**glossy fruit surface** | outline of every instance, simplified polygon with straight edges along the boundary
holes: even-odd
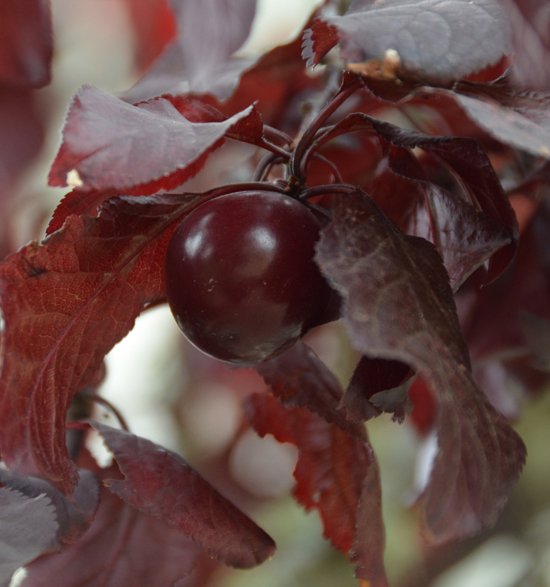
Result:
[[[292,345],[307,329],[320,322],[333,293],[313,260],[315,244],[319,236],[319,221],[304,204],[288,196],[268,191],[250,191],[221,196],[202,204],[185,218],[176,230],[168,248],[166,259],[166,277],[167,299],[180,328],[192,343],[204,352],[221,360],[244,364],[253,364],[274,356]]]

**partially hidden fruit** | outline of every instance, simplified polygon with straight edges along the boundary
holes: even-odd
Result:
[[[333,292],[321,274],[313,258],[320,227],[319,221],[306,205],[294,198],[266,190],[242,192],[217,197],[203,204],[184,218],[174,234],[167,251],[165,271],[167,298],[178,325],[192,343],[206,353],[221,360],[243,364],[254,364],[275,356],[288,348],[311,327],[320,323],[334,299]]]

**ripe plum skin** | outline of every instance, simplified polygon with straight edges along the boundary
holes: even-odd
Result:
[[[176,230],[168,247],[165,268],[167,299],[177,323],[190,341],[202,351],[221,360],[241,364],[254,364],[270,358],[287,349],[310,327],[319,323],[332,297],[332,291],[313,260],[315,244],[319,237],[319,221],[306,205],[291,197],[267,190],[242,192],[220,196],[203,204],[186,216]]]

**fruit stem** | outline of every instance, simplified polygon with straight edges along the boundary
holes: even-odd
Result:
[[[355,92],[362,87],[362,83],[359,77],[354,76],[353,78],[345,78],[338,92],[329,103],[325,105],[313,120],[298,141],[290,161],[290,172],[292,177],[295,177],[297,182],[301,182],[304,178],[308,159],[311,153],[310,147],[314,141],[316,134],[330,116]]]
[[[290,144],[290,138],[283,132],[268,126],[263,126],[263,135],[258,139],[246,139],[239,135],[228,132],[225,137],[244,143],[249,144],[263,148],[270,152],[279,156],[284,160],[289,160],[291,157],[291,152],[286,149],[285,148],[274,143],[271,139],[282,141],[285,144]]]
[[[122,429],[129,432],[129,427],[127,421],[121,413],[110,401],[94,392],[88,390],[84,390],[79,394],[83,397],[97,404],[101,405],[105,407],[115,416],[119,423]]]
[[[258,144],[258,145],[276,155],[284,160],[289,160],[292,156],[290,152],[283,148],[275,144],[263,137]]]
[[[260,182],[265,180],[273,166],[283,162],[283,159],[279,156],[273,153],[267,153],[260,161],[256,169],[252,180]]]
[[[255,181],[251,182],[232,184],[227,184],[213,189],[203,193],[204,198],[199,202],[201,203],[208,199],[221,196],[223,195],[249,191],[272,191],[287,195],[288,191],[287,189],[276,183],[259,181]]]
[[[338,183],[336,184],[329,184],[310,187],[301,193],[300,198],[302,200],[311,198],[319,195],[336,194],[348,195],[358,191],[357,186],[350,184]]]
[[[287,134],[279,129],[266,124],[264,124],[263,127],[264,135],[272,142],[277,140],[281,141],[282,145],[286,145],[287,146],[291,145],[292,141],[291,137]]]

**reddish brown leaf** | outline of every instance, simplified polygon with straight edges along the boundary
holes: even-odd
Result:
[[[133,106],[90,86],[84,86],[76,95],[71,106],[63,133],[63,142],[50,171],[49,182],[55,186],[71,185],[88,190],[116,190],[128,193],[145,194],[171,189],[187,180],[200,170],[209,154],[220,146],[228,132],[246,119],[258,117],[255,109],[251,107],[221,122],[193,123],[182,116],[169,100],[159,98]]]
[[[273,554],[275,547],[273,540],[247,516],[223,497],[178,455],[142,438],[97,422],[90,423],[100,433],[113,453],[124,480],[108,479],[104,482],[108,488],[130,506],[161,521],[169,526],[177,529],[222,562],[233,567],[246,568],[258,565]]]
[[[289,408],[296,407],[305,407],[318,414],[328,422],[333,423],[352,434],[362,435],[363,431],[347,420],[345,413],[339,405],[343,393],[340,383],[336,377],[315,354],[309,347],[299,341],[289,350],[275,358],[258,364],[256,369],[282,404]]]
[[[316,18],[313,22],[311,27],[305,30],[303,36],[302,55],[308,66],[312,67],[319,64],[324,56],[334,47],[339,43],[338,27],[332,25],[320,18]]]
[[[169,228],[199,196],[182,196],[149,198],[118,198],[107,203],[97,219],[70,217],[62,230],[53,234],[41,245],[32,243],[6,259],[0,266],[0,288],[4,325],[2,340],[4,355],[0,383],[0,454],[13,471],[41,476],[67,491],[75,482],[75,470],[67,454],[64,435],[66,413],[74,394],[93,380],[105,354],[132,328],[135,319],[145,304],[163,297],[163,263]]]
[[[260,435],[271,434],[281,442],[289,442],[297,446],[299,455],[294,474],[296,481],[294,492],[296,498],[307,510],[314,509],[318,510],[322,520],[325,537],[330,540],[334,547],[343,552],[356,566],[356,577],[370,581],[371,587],[388,587],[383,563],[384,531],[381,513],[381,498],[378,468],[374,454],[365,434],[362,439],[348,434],[340,428],[327,422],[304,408],[285,409],[269,394],[255,394],[248,399],[246,406],[250,420]]]
[[[46,230],[46,234],[49,235],[62,227],[65,220],[70,216],[74,215],[81,216],[85,215],[90,216],[96,216],[101,205],[107,199],[116,195],[115,190],[99,191],[92,191],[76,188],[64,196],[54,211]]]
[[[21,87],[30,87],[35,88],[43,86],[49,83],[51,62],[53,50],[51,18],[49,0],[3,0],[0,4],[0,83]]]
[[[461,334],[447,274],[433,246],[423,239],[403,235],[381,212],[365,193],[356,192],[345,197],[346,204],[335,211],[334,221],[322,232],[317,255],[321,268],[344,298],[343,320],[355,349],[372,356],[398,360],[410,365],[426,380],[437,402],[437,430],[439,450],[423,498],[424,526],[430,538],[437,542],[468,536],[494,523],[523,465],[526,450],[521,440],[500,414],[495,411],[473,381],[470,372],[468,351]]]

